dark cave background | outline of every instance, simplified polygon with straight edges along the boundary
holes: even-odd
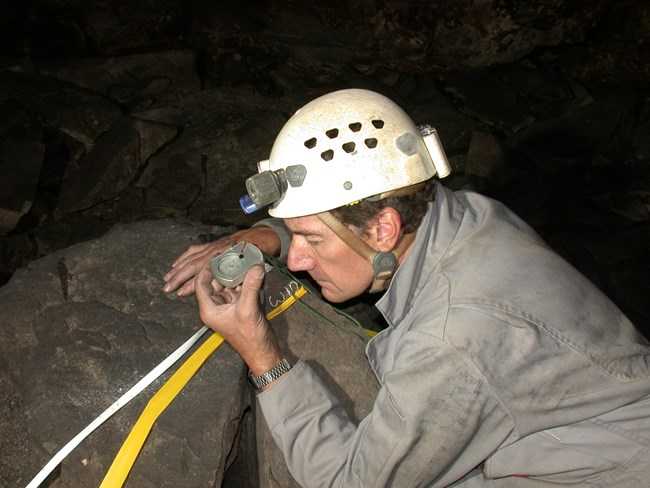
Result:
[[[501,200],[524,218],[557,250],[607,293],[647,335],[650,330],[650,255],[650,2],[601,0],[461,0],[403,1],[360,0],[317,3],[269,0],[257,2],[160,0],[143,2],[54,0],[5,5],[0,16],[0,285],[10,279],[14,271],[34,259],[77,242],[100,236],[116,223],[169,217],[195,220],[228,228],[246,225],[261,217],[244,217],[237,204],[245,178],[255,171],[256,161],[267,158],[275,135],[293,111],[314,97],[338,88],[357,87],[375,89],[399,102],[417,122],[437,126],[456,172],[445,183],[455,189],[474,189]]]

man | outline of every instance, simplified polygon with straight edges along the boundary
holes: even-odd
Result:
[[[587,280],[558,256],[523,222],[500,203],[470,192],[451,192],[430,178],[446,173],[445,155],[433,131],[421,132],[398,106],[379,94],[363,90],[341,90],[316,99],[297,112],[279,133],[268,161],[260,162],[259,173],[247,181],[250,199],[244,206],[272,205],[268,213],[284,221],[270,220],[219,242],[188,249],[166,277],[166,291],[196,292],[202,321],[218,332],[240,353],[260,391],[257,401],[293,476],[305,487],[450,486],[530,487],[563,485],[640,487],[650,485],[650,347],[621,312]],[[325,299],[339,303],[369,290],[386,292],[377,304],[390,326],[369,342],[366,355],[381,385],[371,413],[356,426],[347,418],[338,401],[306,363],[287,364],[258,305],[258,292],[263,279],[262,267],[251,268],[240,288],[226,289],[214,282],[205,264],[210,257],[238,239],[250,241],[271,253],[285,251],[289,269],[307,271],[320,286]]]

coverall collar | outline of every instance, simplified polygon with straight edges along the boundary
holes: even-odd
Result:
[[[464,205],[455,197],[453,192],[437,182],[434,189],[435,197],[417,230],[416,237],[406,258],[397,270],[386,292],[375,305],[390,325],[399,323],[408,311],[412,302],[421,288],[419,285],[431,274],[445,254],[449,246],[457,236],[465,209]]]

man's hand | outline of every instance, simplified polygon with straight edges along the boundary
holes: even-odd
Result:
[[[270,255],[278,255],[280,251],[280,241],[275,232],[268,227],[260,226],[236,232],[213,242],[199,245],[192,245],[173,262],[172,268],[164,277],[165,284],[163,288],[164,292],[171,292],[179,288],[177,295],[182,296],[191,295],[195,290],[195,282],[194,278],[209,262],[211,258],[222,253],[230,247],[240,241],[245,241],[255,245],[264,253]]]
[[[214,279],[208,265],[203,268],[195,280],[195,290],[199,307],[200,317],[204,324],[220,334],[240,355],[254,375],[259,376],[277,364],[282,358],[276,339],[261,310],[259,300],[259,293],[264,277],[264,269],[262,265],[255,265],[248,271],[242,284],[234,288],[225,288]]]

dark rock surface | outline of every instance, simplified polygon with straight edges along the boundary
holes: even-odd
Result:
[[[96,139],[94,146],[76,165],[70,165],[64,177],[65,183],[60,196],[60,207],[65,212],[69,212],[87,209],[99,203],[116,198],[128,188],[138,177],[150,157],[166,144],[177,136],[177,127],[125,117],[116,121],[109,130]]]
[[[245,179],[268,154],[275,135],[286,119],[306,101],[331,90],[349,87],[371,88],[394,98],[418,122],[436,125],[456,173],[446,181],[452,189],[477,189],[508,204],[569,259],[617,299],[624,310],[642,328],[650,330],[650,303],[631,298],[650,287],[647,256],[630,243],[608,238],[615,233],[643,238],[648,234],[647,197],[650,187],[650,57],[650,9],[644,0],[535,0],[530,2],[450,0],[423,2],[371,2],[363,0],[328,5],[272,1],[258,3],[165,0],[134,5],[121,0],[35,2],[0,9],[0,117],[0,170],[0,284],[29,261],[85,239],[98,237],[115,223],[165,217],[187,217],[208,224],[244,226],[258,218],[242,215],[237,203]]]
[[[119,107],[114,103],[102,96],[69,83],[60,81],[49,77],[34,74],[9,71],[2,71],[0,78],[0,102],[13,101],[21,105],[30,113],[37,114],[44,124],[58,129],[82,144],[87,150],[91,148],[98,136],[106,132],[121,114]]]
[[[0,108],[0,113],[4,113],[8,117],[0,122],[0,173],[2,177],[0,181],[0,236],[12,230],[23,215],[29,212],[36,197],[37,188],[44,155],[44,146],[42,142],[42,128],[37,120],[27,111],[12,101],[5,101]]]
[[[257,105],[265,102],[257,97],[250,101],[231,92],[226,95],[221,90],[213,90],[185,99],[183,104],[172,105],[165,109],[137,113],[142,120],[156,121],[183,127],[176,141],[152,156],[136,186],[145,189],[145,207],[153,209],[163,209],[182,214],[186,213],[193,219],[223,223],[250,223],[252,219],[246,219],[238,205],[245,179],[256,170],[257,161],[268,158],[268,151],[286,118],[272,110],[262,109]]]
[[[175,256],[206,228],[167,220],[113,228],[104,238],[56,252],[23,268],[0,291],[1,326],[0,331],[0,381],[2,385],[0,417],[0,486],[18,486],[26,484],[58,449],[193,333],[200,326],[194,300],[179,300],[161,293],[162,276]],[[241,416],[249,400],[243,362],[228,346],[221,346],[157,422],[129,478],[128,486],[220,486],[235,442]],[[65,460],[52,486],[97,486],[146,402],[162,383],[160,379],[108,421]]]
[[[184,341],[200,326],[195,301],[161,293],[162,277],[174,257],[209,228],[181,221],[159,220],[117,226],[102,237],[49,254],[17,272],[0,291],[0,451],[0,486],[23,486],[69,440]],[[296,486],[260,415],[256,415],[252,391],[245,378],[245,366],[228,345],[220,347],[156,422],[129,476],[126,486],[149,487],[193,486],[256,487]],[[358,324],[324,302],[315,294],[309,294],[271,322],[289,359],[306,359],[342,399],[350,417],[359,420],[370,411],[378,386],[364,356],[366,337]],[[52,476],[51,488],[97,486],[148,400],[178,364],[105,423],[68,456]],[[265,279],[265,311],[269,311],[297,289],[291,277],[273,270]]]
[[[193,50],[173,50],[126,55],[117,57],[99,57],[78,59],[72,62],[64,57],[46,62],[40,67],[40,72],[48,76],[71,83],[106,96],[130,111],[146,110],[176,102],[201,89],[201,80],[196,69],[197,55]]]

